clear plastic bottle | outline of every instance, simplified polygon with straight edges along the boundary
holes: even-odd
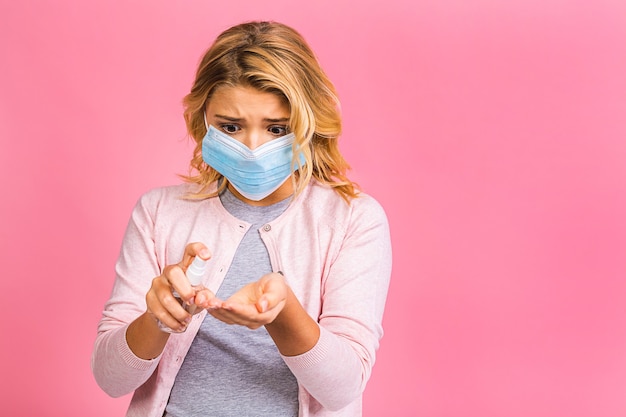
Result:
[[[202,284],[202,279],[206,270],[206,261],[201,258],[196,256],[191,264],[186,271],[186,275],[195,293],[204,288]],[[173,290],[173,294],[177,301],[182,305],[185,310],[191,314],[195,313],[197,306],[193,304],[193,300],[191,300],[192,304],[183,301],[177,292]],[[170,333],[180,333],[186,331],[187,327],[186,326],[180,330],[171,329],[160,321],[158,321],[158,325],[161,330]]]

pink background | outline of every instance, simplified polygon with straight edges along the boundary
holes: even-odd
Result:
[[[185,173],[191,147],[186,139],[180,101],[189,88],[198,59],[216,35],[229,26],[250,19],[275,19],[296,27],[308,40],[340,92],[345,120],[342,149],[353,166],[353,178],[385,206],[390,220],[394,249],[394,269],[385,319],[385,335],[374,372],[365,394],[365,416],[625,416],[626,410],[626,6],[623,1],[509,0],[426,0],[275,2],[242,1],[95,1],[3,1],[0,7],[0,183],[0,250],[3,288],[0,294],[0,407],[2,416],[122,416],[130,397],[110,399],[96,386],[88,366],[96,325],[113,281],[113,266],[130,211],[139,195],[154,186],[177,183],[176,173]]]

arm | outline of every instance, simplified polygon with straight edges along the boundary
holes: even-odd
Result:
[[[374,200],[354,200],[352,216],[345,232],[339,252],[332,261],[328,274],[322,284],[322,308],[319,318],[320,336],[316,345],[305,353],[295,356],[284,356],[285,361],[299,381],[313,397],[325,407],[331,410],[338,410],[349,404],[361,395],[370,376],[382,331],[382,320],[391,271],[391,245],[387,220],[383,210]]]
[[[91,363],[93,374],[100,387],[110,395],[116,397],[130,393],[146,381],[158,366],[158,357],[143,359],[134,354],[127,342],[127,330],[134,320],[145,320],[144,314],[146,310],[145,295],[153,278],[161,274],[156,260],[153,230],[154,224],[150,200],[145,194],[135,206],[125,232],[119,256],[115,266],[116,276],[110,298],[105,305],[101,320],[98,325],[98,333],[94,346]]]
[[[170,336],[157,327],[157,318],[171,328],[183,328],[191,317],[174,298],[171,291],[174,287],[184,300],[190,300],[194,295],[184,272],[194,256],[199,255],[206,259],[211,255],[203,244],[187,244],[183,258],[179,264],[161,267],[156,255],[154,236],[154,209],[157,205],[159,194],[150,193],[142,197],[134,209],[125,234],[116,267],[116,277],[110,299],[106,303],[102,318],[98,326],[98,333],[92,355],[92,369],[96,380],[103,390],[112,396],[119,396],[134,391],[150,377],[158,365],[161,354]]]
[[[312,319],[304,309],[290,288],[287,285],[287,294],[284,308],[274,321],[265,325],[266,329],[272,338],[282,356],[294,356],[302,354],[312,349],[318,342],[320,335],[319,325]]]

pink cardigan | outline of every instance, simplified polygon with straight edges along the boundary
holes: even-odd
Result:
[[[283,214],[260,230],[261,236],[268,249],[273,269],[282,271],[292,289],[306,310],[320,325],[321,336],[317,344],[302,356],[282,357],[299,382],[300,416],[360,416],[362,393],[369,378],[383,331],[381,325],[391,270],[391,249],[388,225],[384,211],[372,197],[362,194],[348,205],[333,189],[312,181],[299,197],[294,200]],[[146,310],[145,296],[154,277],[160,275],[163,267],[180,261],[186,244],[196,241],[204,242],[214,255],[208,264],[209,272],[205,286],[216,292],[225,276],[237,247],[250,225],[235,218],[224,209],[217,197],[194,202],[180,198],[187,192],[194,189],[195,185],[184,184],[151,190],[141,197],[132,213],[116,265],[116,277],[111,296],[104,308],[92,356],[92,370],[100,387],[114,398],[135,391],[126,416],[139,417],[162,416],[176,375],[207,311],[195,315],[186,332],[171,335],[162,354],[153,360],[143,360],[135,356],[127,345],[125,334],[128,324]]]

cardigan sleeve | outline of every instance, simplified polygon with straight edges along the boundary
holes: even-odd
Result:
[[[151,201],[156,197],[154,192],[143,195],[134,208],[125,233],[115,268],[116,276],[111,295],[105,306],[99,325],[91,360],[92,371],[98,384],[105,392],[114,397],[122,396],[133,391],[145,382],[158,366],[159,358],[144,360],[137,357],[130,349],[126,340],[126,332],[128,325],[146,310],[145,296],[151,284],[152,279],[160,274],[160,268],[155,254],[154,231],[155,202]]]
[[[371,197],[367,196],[353,200],[350,220],[346,228],[338,255],[334,259],[322,287],[322,307],[319,321],[321,338],[311,350],[301,355],[283,358],[304,388],[324,407],[330,410],[339,410],[361,397],[371,373],[379,343],[383,334],[382,325],[383,313],[390,280],[392,260],[390,234],[386,216],[381,206]]]

